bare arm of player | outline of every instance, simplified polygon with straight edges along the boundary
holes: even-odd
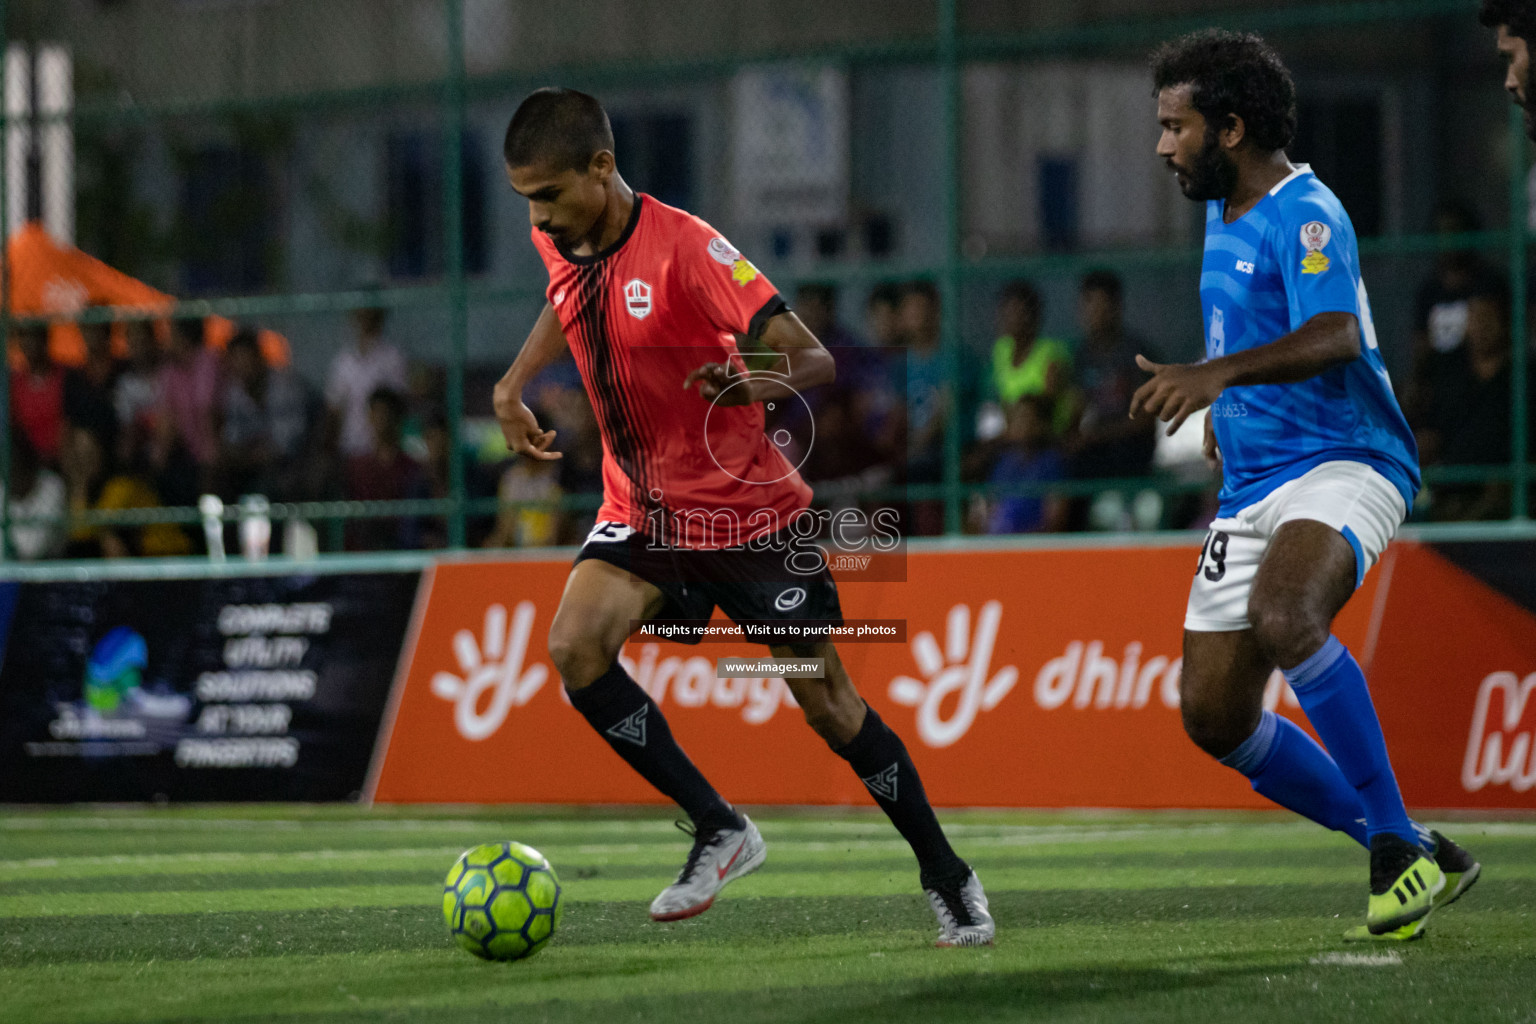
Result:
[[[493,388],[493,408],[509,448],[516,454],[543,461],[562,459],[562,453],[549,450],[556,434],[554,430],[541,430],[535,416],[522,399],[523,389],[529,381],[567,350],[567,341],[553,307],[546,303],[527,339],[507,372]]]
[[[697,384],[703,400],[723,405],[744,405],[785,396],[830,383],[835,379],[835,363],[833,357],[793,312],[784,312],[769,319],[759,339],[768,347],[783,356],[783,370],[757,373],[750,376],[746,386],[731,388],[742,379],[723,363],[708,363],[689,373],[682,384],[685,390]]]
[[[1294,383],[1308,379],[1360,357],[1360,331],[1357,318],[1349,313],[1331,312],[1316,315],[1296,330],[1269,343],[1201,363],[1189,364],[1158,364],[1137,355],[1138,366],[1152,375],[1137,391],[1131,401],[1130,416],[1145,412],[1171,424],[1166,434],[1172,435],[1190,415],[1212,404],[1228,386]]]

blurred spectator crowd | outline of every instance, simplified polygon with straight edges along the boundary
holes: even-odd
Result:
[[[66,369],[50,361],[48,325],[23,322],[11,332],[11,554],[22,559],[188,555],[203,550],[202,531],[179,523],[111,527],[86,522],[78,513],[195,505],[204,493],[232,502],[256,493],[274,502],[447,498],[457,448],[470,497],[494,498],[495,513],[470,518],[470,543],[496,548],[578,543],[591,524],[601,486],[601,449],[596,420],[570,361],[545,371],[526,398],[542,424],[556,429],[564,458],[551,462],[510,459],[492,424],[482,422],[485,445],[460,430],[457,445],[444,412],[442,371],[410,363],[388,337],[383,309],[361,309],[321,388],[303,378],[253,330],[239,329],[220,347],[211,341],[202,319],[83,322],[84,362]],[[837,359],[837,381],[770,415],[770,433],[814,487],[817,503],[835,507],[897,507],[909,535],[943,533],[945,465],[953,457],[968,494],[961,527],[976,534],[1200,527],[1213,518],[1217,475],[1200,457],[1201,422],[1193,419],[1172,439],[1151,418],[1129,418],[1130,397],[1145,378],[1135,357],[1159,358],[1127,324],[1123,284],[1111,270],[1093,270],[1080,279],[1072,335],[1045,334],[1042,293],[1025,279],[1006,282],[996,292],[993,330],[949,354],[940,343],[943,311],[938,287],[922,279],[870,288],[858,329],[841,321],[838,289],[822,282],[800,285],[791,307]],[[1453,239],[1477,228],[1465,211],[1446,206],[1435,225],[1449,240],[1418,294],[1409,378],[1396,384],[1426,467],[1507,465],[1511,447],[1511,303],[1506,274]],[[356,517],[330,529],[328,548],[388,550],[445,546],[450,535],[441,515]],[[1453,481],[1427,487],[1414,516],[1434,520],[1495,519],[1509,515],[1508,482]]]
[[[205,549],[203,532],[177,523],[122,526],[93,523],[80,513],[197,505],[202,494],[214,494],[229,503],[257,494],[271,502],[384,500],[447,497],[449,449],[446,420],[419,383],[413,395],[406,359],[384,336],[385,312],[367,308],[353,314],[354,338],[334,359],[321,393],[288,366],[285,346],[268,346],[257,332],[242,328],[217,347],[201,318],[82,322],[83,359],[78,367],[60,367],[50,357],[50,325],[30,321],[14,328],[11,340],[11,552],[20,559],[189,555]],[[447,533],[439,518],[380,517],[349,520],[339,531],[339,543],[350,551],[443,546]]]

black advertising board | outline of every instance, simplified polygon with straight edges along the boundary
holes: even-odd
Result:
[[[415,571],[141,580],[0,583],[0,802],[351,800],[362,787],[410,618],[419,578]]]

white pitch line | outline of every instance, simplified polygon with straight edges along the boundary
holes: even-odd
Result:
[[[19,869],[67,869],[74,866],[225,863],[278,857],[292,861],[409,858],[455,854],[462,851],[458,845],[423,848],[324,849],[305,851],[231,851],[98,855],[0,860],[0,871]],[[1071,833],[980,835],[966,839],[968,847],[1012,848],[1041,847],[1145,839],[1148,835],[1123,831],[1076,831]],[[888,838],[858,838],[806,840],[773,837],[770,832],[770,840],[776,849],[809,853],[862,851],[869,852],[902,852],[910,849],[905,840],[893,834]],[[649,849],[666,853],[664,844],[614,843],[585,843],[572,846],[560,842],[540,843],[539,848],[562,855],[597,856],[632,855]],[[1218,834],[1227,831],[1223,826],[1208,830],[1185,829],[1186,833]]]
[[[451,856],[463,851],[457,846],[448,847],[345,850],[286,851],[276,854],[260,851],[225,851],[194,853],[173,853],[36,858],[0,861],[0,871],[18,869],[66,868],[74,866],[139,866],[156,864],[236,862],[277,856],[285,860],[311,861],[350,860],[397,857],[406,858],[437,856]]]
[[[0,818],[0,831],[110,830],[115,831],[190,831],[342,829],[365,832],[479,830],[508,827],[524,831],[671,835],[675,827],[670,821],[647,820],[585,821],[566,819],[416,819],[354,820],[256,819],[51,816]],[[1316,827],[1300,822],[1233,823],[1128,823],[1096,822],[1092,824],[990,824],[956,822],[945,825],[946,832],[958,835],[1009,833],[1036,835],[1082,835],[1096,837],[1114,833],[1142,837],[1163,834],[1225,834],[1233,832],[1302,832]],[[805,819],[784,820],[760,817],[777,831],[825,833],[883,831],[889,827],[884,821],[865,820]]]
[[[354,820],[162,817],[154,816],[0,815],[0,831],[108,830],[115,831],[301,831],[307,829],[340,829],[363,832],[403,832],[512,829],[522,832],[578,831],[587,834],[670,834],[675,828],[669,820],[641,819],[587,821],[565,818],[378,819],[360,818]],[[1112,835],[1143,837],[1172,834],[1283,834],[1307,832],[1316,828],[1305,821],[1279,821],[1265,822],[1142,822],[1119,824],[1099,820],[1090,824],[1023,824],[952,822],[945,824],[945,832],[956,835],[1016,834],[1100,837]],[[880,832],[888,827],[882,820],[778,819],[766,815],[758,818],[778,831],[805,832]],[[1495,836],[1536,837],[1536,821],[1445,822],[1443,829]]]
[[[1397,952],[1369,954],[1331,952],[1313,957],[1308,962],[1314,965],[1370,967],[1382,967],[1399,966],[1404,962]]]

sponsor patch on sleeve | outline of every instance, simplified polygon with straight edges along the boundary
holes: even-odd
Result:
[[[1313,275],[1322,274],[1330,268],[1330,259],[1320,251],[1312,251],[1301,262],[1303,274]]]
[[[740,287],[744,287],[759,276],[759,272],[755,266],[738,254],[732,265],[732,277]]]
[[[1317,220],[1303,225],[1300,231],[1300,239],[1305,249],[1309,252],[1319,252],[1325,248],[1331,239],[1331,227]]]
[[[725,266],[730,267],[738,260],[742,258],[740,252],[722,237],[716,236],[710,240],[707,247],[710,257]]]

